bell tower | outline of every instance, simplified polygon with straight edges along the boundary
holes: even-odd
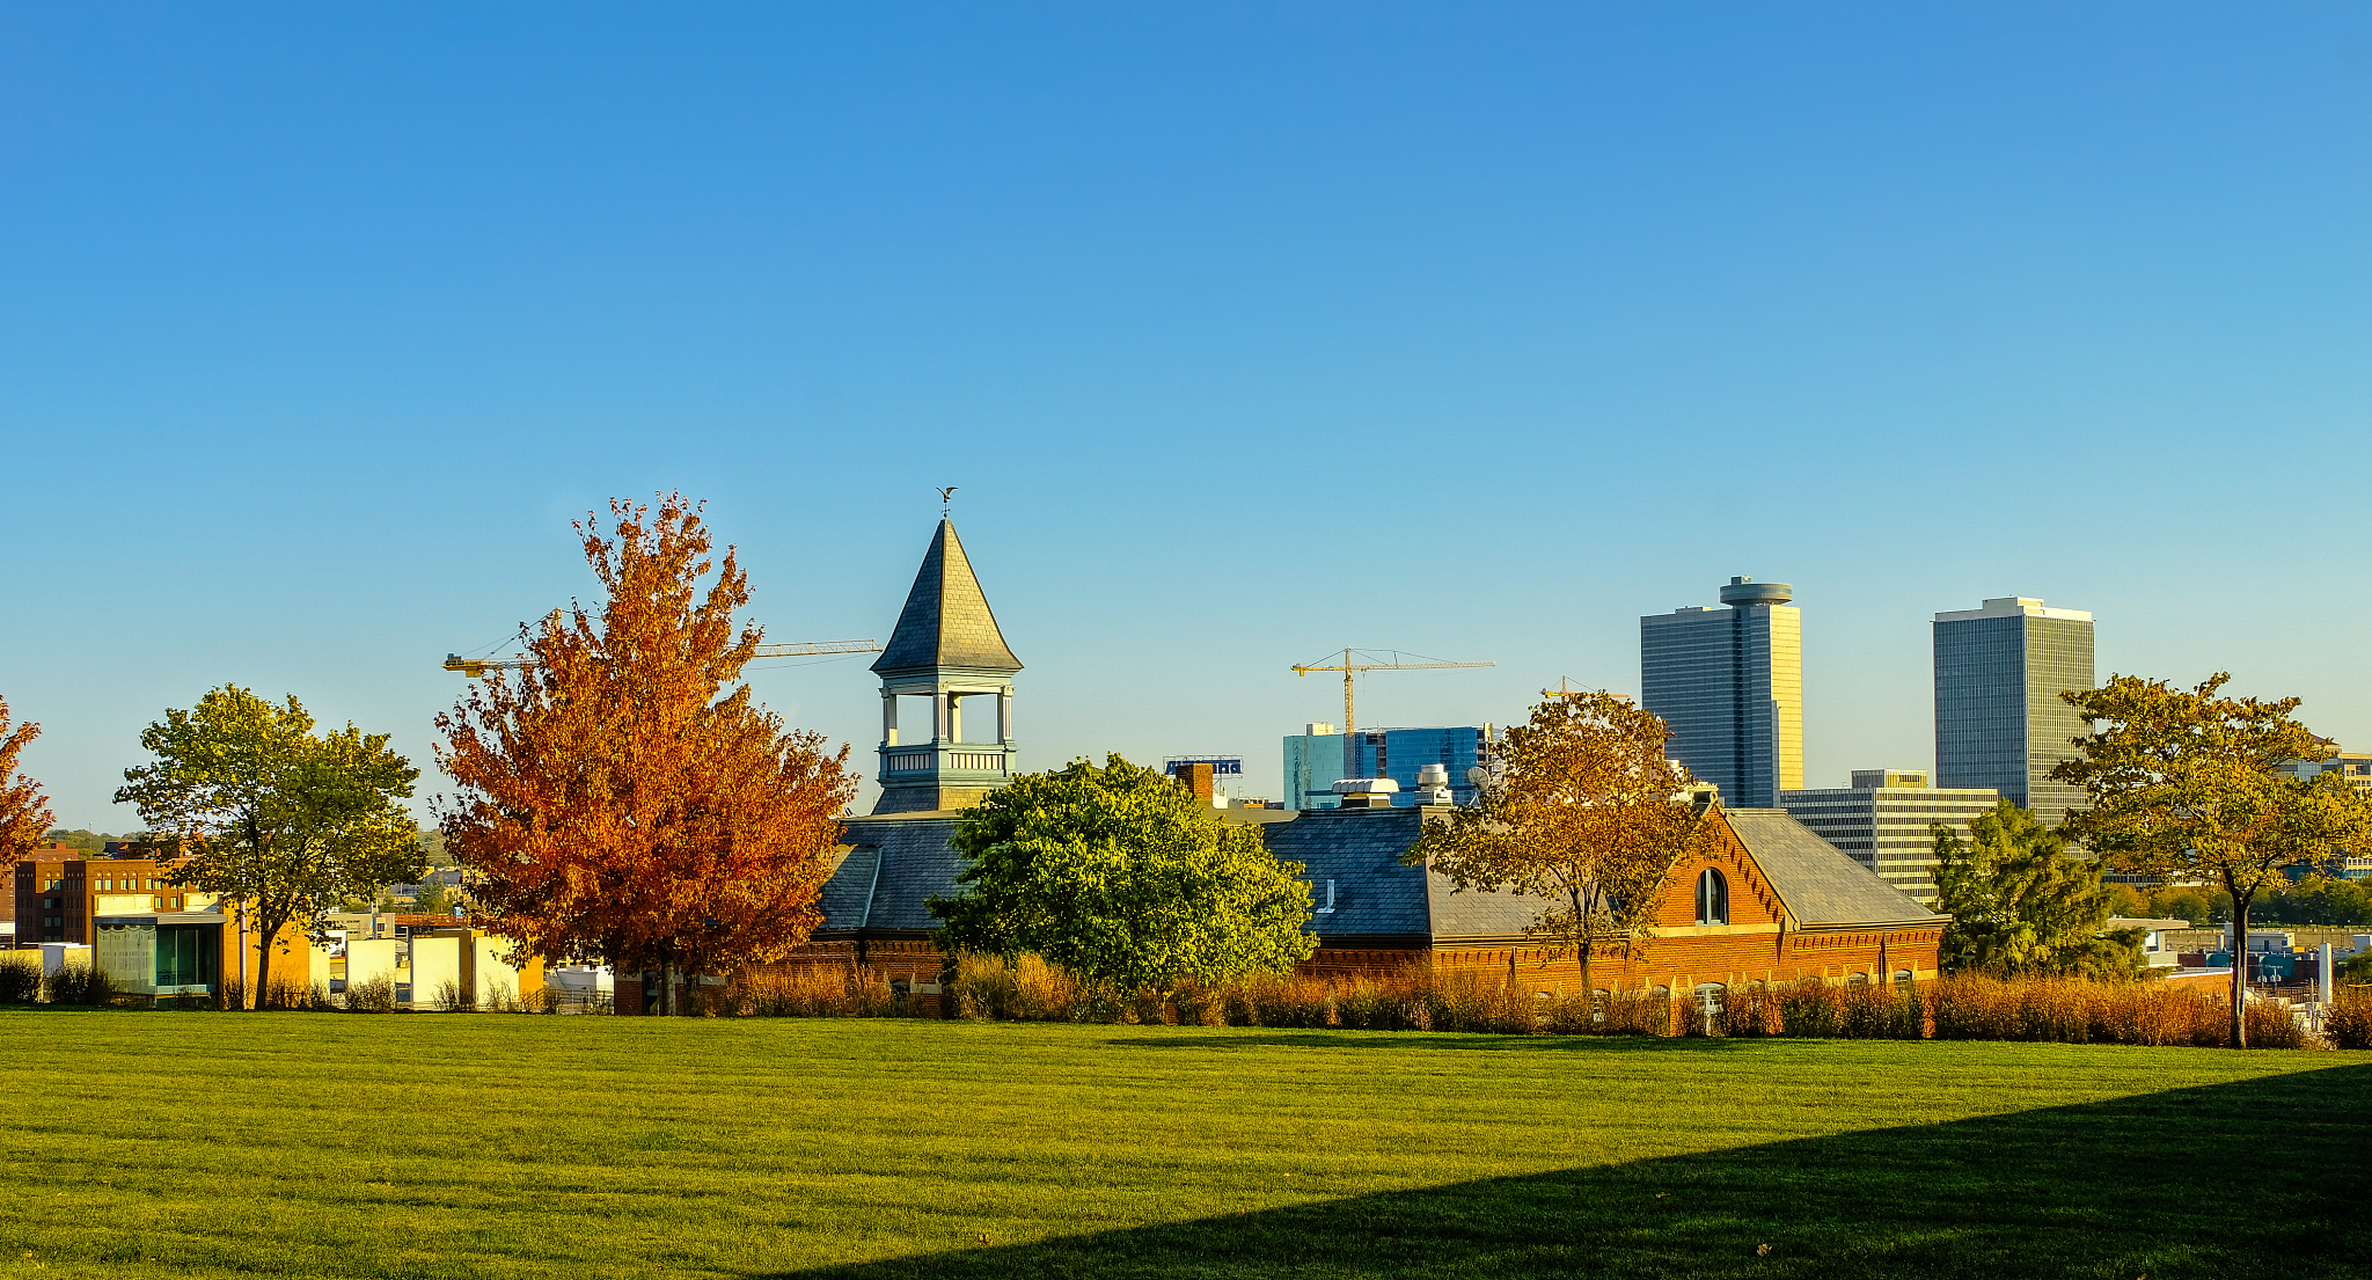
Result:
[[[883,728],[878,779],[883,793],[872,812],[880,814],[965,808],[1011,779],[1017,755],[1012,729],[1013,675],[1023,668],[1006,644],[950,520],[941,519],[890,639],[871,669],[882,678]],[[901,723],[900,699],[908,699],[907,723]],[[927,711],[916,712],[920,699],[927,699]]]

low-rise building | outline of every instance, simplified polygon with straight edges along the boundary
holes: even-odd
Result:
[[[2143,931],[2142,950],[2146,966],[2153,968],[2172,968],[2179,965],[2180,942],[2169,935],[2189,931],[2192,927],[2189,921],[2181,918],[2141,918],[2112,916],[2107,919],[2106,928],[2112,931],[2139,929]]]
[[[1685,864],[1674,873],[1658,903],[1652,933],[1625,958],[1602,957],[1592,965],[1592,983],[1601,989],[1702,995],[1740,985],[1814,978],[1840,983],[1927,980],[1936,976],[1943,918],[1837,850],[1781,809],[1717,809],[1713,821],[1717,849],[1710,862]],[[1579,982],[1579,964],[1570,956],[1559,958],[1526,931],[1545,903],[1513,892],[1458,891],[1439,871],[1402,861],[1437,808],[1375,807],[1306,812],[1262,830],[1277,857],[1304,864],[1317,912],[1310,926],[1322,945],[1302,971],[1315,975],[1381,971],[1417,961],[1488,970],[1549,987]]]

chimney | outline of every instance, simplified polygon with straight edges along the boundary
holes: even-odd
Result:
[[[1172,776],[1189,788],[1200,801],[1207,805],[1213,803],[1215,793],[1214,766],[1207,762],[1188,763],[1182,762],[1172,766]]]

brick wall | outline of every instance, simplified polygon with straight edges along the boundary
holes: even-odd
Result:
[[[1711,861],[1683,863],[1669,878],[1654,915],[1656,935],[1635,944],[1629,956],[1597,955],[1591,966],[1591,985],[1608,990],[1642,990],[1664,985],[1678,994],[1705,982],[1735,987],[1755,982],[1775,983],[1810,977],[1843,984],[1856,976],[1879,982],[1907,969],[1918,981],[1937,977],[1942,922],[1911,928],[1794,931],[1784,929],[1780,901],[1745,849],[1725,824],[1716,824],[1717,848]],[[1444,938],[1433,948],[1365,949],[1323,947],[1296,972],[1313,978],[1389,972],[1412,963],[1430,962],[1436,969],[1496,974],[1541,990],[1581,990],[1581,969],[1576,957],[1552,958],[1551,948],[1525,944],[1464,944]],[[1728,885],[1729,924],[1700,926],[1695,923],[1698,875],[1708,867],[1720,871]]]

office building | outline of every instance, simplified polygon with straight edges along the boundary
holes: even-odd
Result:
[[[1666,752],[1701,780],[1718,784],[1725,804],[1739,808],[1775,808],[1780,792],[1802,787],[1802,703],[1800,610],[1790,605],[1791,587],[1737,576],[1719,592],[1724,608],[1689,607],[1641,618],[1642,706],[1671,726]]]
[[[1948,788],[1992,788],[2050,824],[2086,803],[2082,788],[2049,779],[2052,767],[2079,754],[2073,740],[2087,732],[2082,719],[2059,695],[2094,688],[2094,622],[2090,612],[2045,608],[2042,599],[2015,597],[1985,600],[1979,610],[1937,613],[1933,624],[1937,785]]]
[[[2310,779],[2324,773],[2338,773],[2358,791],[2372,790],[2372,753],[2340,751],[2328,760],[2316,762],[2294,761],[2287,768],[2293,775],[2302,779]]]
[[[1336,725],[1314,721],[1306,725],[1304,734],[1286,736],[1282,741],[1281,793],[1285,809],[1299,810],[1337,807],[1338,801],[1331,785],[1344,776],[1343,740]]]
[[[1852,771],[1849,788],[1783,791],[1780,804],[1789,815],[1898,890],[1927,906],[1936,904],[1932,823],[1943,822],[1964,840],[1970,839],[1969,820],[1994,809],[2000,794],[1991,788],[1943,788],[1930,786],[1927,771],[1878,769]]]

